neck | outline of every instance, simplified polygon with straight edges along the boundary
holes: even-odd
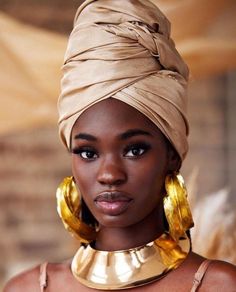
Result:
[[[142,220],[142,221],[130,226],[126,227],[112,227],[100,226],[100,230],[97,237],[95,244],[95,248],[98,250],[104,250],[108,251],[123,250],[141,246],[156,239],[164,232],[163,215],[163,211],[161,210],[154,209],[152,213]]]

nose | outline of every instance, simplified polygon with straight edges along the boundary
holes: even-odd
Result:
[[[108,187],[120,185],[126,182],[127,178],[127,175],[125,170],[123,166],[118,160],[106,159],[101,164],[98,173],[97,179],[100,184],[110,186]]]

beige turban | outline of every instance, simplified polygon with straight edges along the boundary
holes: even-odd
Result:
[[[170,37],[170,23],[155,5],[146,0],[86,0],[79,9],[75,17],[74,28],[70,36],[63,69],[62,89],[58,104],[59,112],[59,130],[63,143],[70,149],[71,132],[74,124],[80,115],[87,109],[98,102],[111,97],[127,103],[148,117],[163,133],[169,140],[183,159],[187,153],[188,147],[187,141],[188,125],[186,118],[186,92],[188,76],[188,69],[175,48],[174,43]]]

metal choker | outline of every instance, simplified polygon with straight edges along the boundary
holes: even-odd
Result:
[[[75,278],[84,285],[91,288],[105,290],[116,290],[133,288],[147,284],[157,280],[164,276],[170,271],[178,267],[184,260],[187,256],[190,250],[190,241],[186,234],[181,238],[178,243],[172,239],[168,233],[164,233],[154,241],[139,247],[126,250],[112,251],[101,251],[93,249],[90,245],[81,245],[79,249],[72,260],[71,269]]]

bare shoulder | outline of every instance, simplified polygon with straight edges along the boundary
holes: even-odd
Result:
[[[219,291],[236,292],[236,266],[226,262],[218,260],[212,260],[205,274],[203,281],[202,288],[198,291],[205,291],[209,292],[214,291]],[[202,262],[206,260],[206,258],[204,258],[195,253],[191,253],[189,256],[189,260],[186,261],[186,266],[188,269],[196,272],[200,266]]]
[[[220,288],[221,286],[222,292],[225,287],[227,289],[224,291],[227,291],[231,292],[236,291],[236,266],[226,262],[215,260],[213,260],[208,269],[207,278],[211,285],[214,285],[219,288]]]
[[[22,273],[14,277],[8,281],[4,289],[3,288],[3,292],[28,292],[36,291],[34,292],[40,291],[39,284],[39,266],[35,267]]]
[[[236,292],[236,267],[229,263],[217,260],[212,260],[206,271],[200,287],[198,292],[214,292],[219,291]],[[206,259],[197,254],[191,252],[184,263],[172,273],[170,273],[169,279],[172,281],[168,281],[168,288],[170,284],[170,282],[175,284],[171,291],[182,291],[183,287],[183,282],[181,287],[177,287],[179,280],[177,278],[185,276],[185,283],[184,285],[187,290],[185,291],[190,291],[193,285],[194,275],[199,269],[201,265]],[[170,278],[172,275],[172,279]]]
[[[24,272],[16,276],[9,281],[6,285],[3,291],[4,292],[40,292],[40,265],[39,265],[34,268]],[[46,267],[46,274],[48,279],[49,277],[49,283],[48,283],[50,287],[55,287],[62,284],[62,278],[65,279],[65,277],[69,274],[70,276],[70,266],[68,262],[63,262],[65,263],[48,263]]]

